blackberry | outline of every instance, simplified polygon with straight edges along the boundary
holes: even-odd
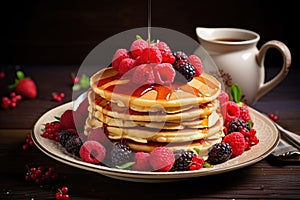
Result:
[[[124,164],[132,160],[133,156],[132,155],[132,151],[129,146],[121,142],[115,144],[111,151],[111,156],[112,158],[111,163],[112,161],[112,166],[115,167],[115,166]]]
[[[229,160],[232,154],[232,150],[231,146],[227,143],[219,143],[215,144],[209,149],[207,162],[209,162],[211,164],[219,164],[224,162],[228,160]]]
[[[82,139],[78,136],[74,135],[75,136],[70,136],[67,141],[66,140],[65,147],[66,151],[74,155],[79,156],[79,152],[80,148],[81,147],[83,143]]]
[[[70,136],[74,136],[76,134],[72,131],[66,130],[62,130],[59,134],[59,141],[62,146],[65,147],[65,145],[67,141]]]
[[[234,119],[229,122],[227,130],[227,134],[229,134],[233,132],[240,132],[242,128],[243,129],[246,129],[247,133],[251,129],[249,124],[243,120],[238,118],[239,119]]]
[[[180,150],[178,150],[174,152],[175,160],[175,162],[171,170],[172,171],[186,171],[190,170],[190,167],[193,162],[192,160],[193,158],[196,154],[194,152],[190,151]]]
[[[193,65],[191,63],[187,62],[181,62],[180,64],[176,63],[179,65],[176,65],[175,63],[174,68],[177,72],[179,72],[180,75],[175,77],[180,80],[178,81],[184,82],[188,82],[192,80],[194,78],[195,74],[195,69]]]

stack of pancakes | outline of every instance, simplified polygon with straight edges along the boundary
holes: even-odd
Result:
[[[91,129],[103,127],[110,140],[116,142],[123,140],[135,151],[142,151],[149,152],[158,146],[167,146],[173,150],[183,149],[188,150],[196,150],[204,155],[207,153],[207,149],[216,143],[220,142],[223,136],[223,119],[219,112],[219,104],[218,97],[221,91],[221,84],[212,76],[204,72],[198,77],[187,83],[174,83],[170,86],[166,86],[155,84],[144,85],[140,86],[131,82],[130,77],[120,76],[116,70],[111,67],[107,67],[99,71],[92,76],[90,80],[91,88],[88,93],[89,107],[89,115],[86,121],[85,128],[85,134],[88,135]]]

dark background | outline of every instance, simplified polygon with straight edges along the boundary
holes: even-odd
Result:
[[[147,26],[147,0],[113,0],[83,1],[71,0],[13,1],[0,1],[0,65],[80,65],[83,60],[92,49],[107,38],[126,30]],[[152,0],[152,26],[172,29],[183,33],[197,40],[195,30],[197,26],[208,27],[235,27],[248,29],[258,32],[261,37],[258,48],[266,41],[275,39],[284,42],[289,48],[292,54],[292,66],[297,67],[299,51],[297,46],[299,37],[296,29],[299,29],[297,25],[296,1],[273,1],[253,0],[249,1],[235,0],[220,1],[216,0],[203,1],[191,0],[178,1]],[[280,63],[280,56],[275,52],[271,59],[267,55],[266,61],[271,60],[272,64]]]

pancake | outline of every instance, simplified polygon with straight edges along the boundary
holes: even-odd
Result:
[[[217,98],[221,91],[221,84],[216,78],[204,72],[198,77],[194,77],[193,80],[185,84],[172,84],[170,87],[156,84],[146,85],[140,86],[131,82],[130,79],[125,76],[120,76],[116,70],[110,66],[97,72],[91,77],[90,82],[91,87],[95,93],[107,100],[127,107],[145,107],[149,108],[157,104],[165,108],[183,107],[189,105],[201,104],[209,102]]]

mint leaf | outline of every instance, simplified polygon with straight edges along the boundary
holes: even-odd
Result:
[[[136,40],[141,39],[143,39],[140,35],[136,35]]]
[[[134,162],[128,162],[122,165],[117,165],[116,168],[121,169],[125,169],[130,167],[136,163]]]
[[[23,72],[21,71],[17,71],[16,74],[18,79],[20,80],[24,78],[25,76]]]
[[[233,100],[235,103],[239,103],[241,99],[242,95],[242,94],[241,90],[239,86],[235,84],[234,83],[231,87],[231,93]]]

